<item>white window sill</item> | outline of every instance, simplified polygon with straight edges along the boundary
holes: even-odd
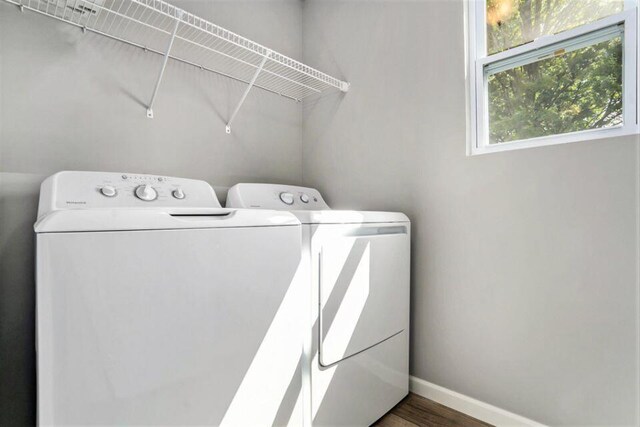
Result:
[[[569,143],[579,142],[632,135],[637,135],[640,139],[640,128],[637,126],[619,126],[608,128],[582,131],[545,137],[534,138],[494,144],[477,147],[472,146],[467,156],[472,156],[507,151],[548,146]]]

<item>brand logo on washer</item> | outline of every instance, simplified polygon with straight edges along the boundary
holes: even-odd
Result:
[[[86,205],[86,201],[66,201],[67,204],[80,205]]]

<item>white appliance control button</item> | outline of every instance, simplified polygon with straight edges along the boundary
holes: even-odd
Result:
[[[155,189],[149,185],[144,184],[139,186],[135,189],[135,196],[144,201],[152,201],[156,199],[158,195]]]
[[[177,199],[183,199],[185,198],[185,194],[182,189],[178,188],[179,189],[175,189],[172,193],[173,197]]]
[[[304,203],[308,203],[309,201],[309,197],[308,195],[303,193],[303,194],[300,195],[300,200]]]
[[[286,204],[288,205],[292,205],[294,202],[294,196],[292,193],[286,192],[281,192],[279,196],[281,201]]]
[[[103,186],[100,191],[103,195],[107,197],[113,197],[117,195],[117,189],[112,186]]]

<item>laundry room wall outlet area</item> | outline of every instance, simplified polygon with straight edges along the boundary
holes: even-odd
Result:
[[[0,0],[0,426],[64,425],[381,426],[577,426],[640,427],[640,138],[638,76],[640,52],[639,0]]]

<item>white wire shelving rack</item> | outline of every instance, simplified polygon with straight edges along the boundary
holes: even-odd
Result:
[[[230,134],[232,123],[251,89],[256,87],[299,102],[306,97],[329,90],[349,91],[349,84],[270,49],[161,0],[3,0],[18,6],[22,10],[30,10],[90,31],[164,56],[162,65],[155,79],[155,85],[147,107],[147,117],[153,118],[153,106],[159,91],[168,60],[173,59],[246,83],[247,87],[226,125],[226,132]]]

